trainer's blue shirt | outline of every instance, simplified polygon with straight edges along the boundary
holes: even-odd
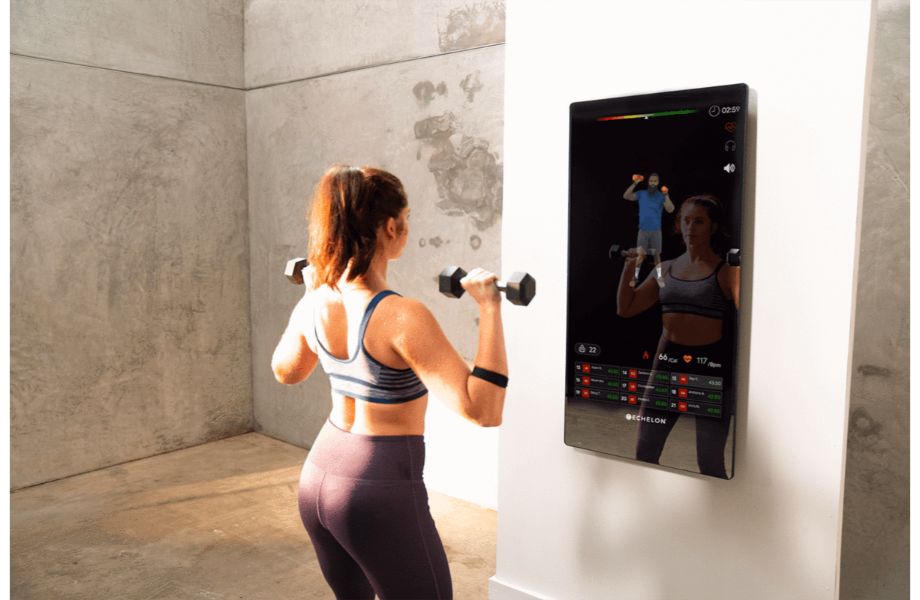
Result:
[[[646,189],[635,192],[639,206],[639,229],[643,231],[657,231],[661,230],[661,214],[665,199],[664,194],[657,190],[653,191]]]

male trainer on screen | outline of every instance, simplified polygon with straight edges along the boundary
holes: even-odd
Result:
[[[667,186],[659,190],[659,176],[656,172],[649,175],[647,189],[635,191],[635,187],[645,178],[641,175],[633,175],[633,181],[623,194],[623,198],[630,201],[639,201],[639,230],[637,238],[637,250],[638,254],[634,277],[629,283],[629,287],[636,287],[643,261],[647,254],[653,256],[655,262],[656,280],[660,288],[665,286],[661,270],[661,255],[662,243],[661,224],[662,206],[669,213],[673,212],[675,208],[669,197]]]

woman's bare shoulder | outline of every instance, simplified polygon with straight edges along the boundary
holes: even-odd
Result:
[[[385,318],[388,323],[387,327],[395,348],[405,358],[411,355],[416,357],[421,353],[430,352],[433,341],[443,338],[443,331],[431,310],[420,300],[413,298],[398,296],[394,296],[387,299],[388,303],[387,314]]]
[[[441,328],[435,316],[428,306],[419,299],[401,296],[394,296],[390,299],[391,303],[388,308],[389,316],[388,320],[395,325],[394,335],[398,337],[403,335],[416,336],[431,333]]]
[[[400,321],[404,324],[410,323],[419,323],[435,319],[429,308],[421,301],[417,299],[400,295],[394,295],[390,301],[390,309],[396,319]]]

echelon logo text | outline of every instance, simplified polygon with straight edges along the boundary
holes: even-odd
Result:
[[[651,417],[640,415],[634,415],[630,413],[626,413],[626,420],[631,420],[643,422],[647,422],[657,424],[667,424],[667,419],[659,417]]]

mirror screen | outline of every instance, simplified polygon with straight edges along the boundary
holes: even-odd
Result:
[[[748,89],[744,83],[726,86],[572,103],[570,113],[569,228],[565,443],[571,446],[726,479],[733,477],[736,335],[740,291],[743,158]]]

